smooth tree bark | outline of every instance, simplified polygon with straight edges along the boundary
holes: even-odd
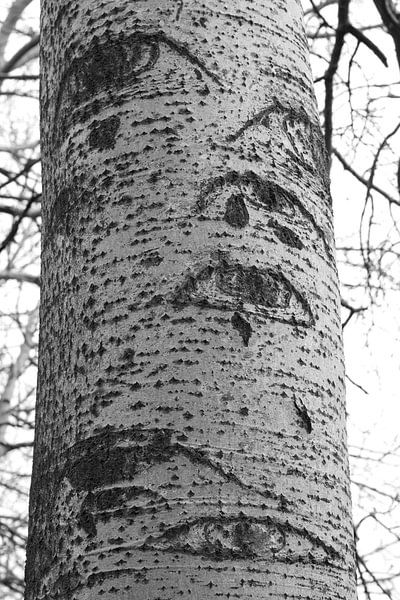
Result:
[[[43,219],[44,223],[39,383],[36,440],[31,499],[26,600],[154,600],[199,599],[352,600],[355,596],[353,543],[346,444],[342,345],[326,153],[317,114],[299,0],[178,0],[42,0],[42,123],[44,179]]]

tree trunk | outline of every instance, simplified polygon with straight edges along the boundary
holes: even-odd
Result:
[[[42,0],[42,121],[44,174],[42,291],[39,388],[27,566],[27,600],[156,600],[238,598],[242,599],[349,600],[354,598],[353,544],[346,445],[342,347],[326,155],[318,121],[299,0],[243,0],[230,3],[217,0],[117,0]]]

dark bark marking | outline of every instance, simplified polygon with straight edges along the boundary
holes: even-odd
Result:
[[[177,52],[177,53],[185,58],[192,64],[197,67],[212,80],[220,86],[223,86],[222,82],[217,75],[208,68],[203,61],[190,50],[187,45],[185,45],[175,40],[169,36],[166,36],[163,32],[159,32],[151,35],[155,37]]]
[[[126,486],[91,492],[87,496],[82,505],[81,513],[89,514],[93,520],[101,521],[105,521],[109,520],[111,515],[114,517],[133,517],[151,511],[155,503],[159,504],[161,501],[167,508],[168,504],[167,499],[160,494],[150,489],[144,488],[140,486]],[[131,504],[133,502],[146,496],[152,502],[147,506],[141,504],[137,506]]]
[[[304,244],[293,230],[281,224],[274,219],[270,219],[269,224],[274,230],[275,234],[281,242],[285,243],[284,244],[297,249],[300,250],[304,248]]]
[[[181,13],[183,9],[184,4],[184,0],[176,0],[178,1],[178,5],[176,14],[175,19],[177,21],[179,21]]]
[[[291,290],[285,286],[279,274],[269,270],[260,271],[256,266],[249,267],[238,264],[230,264],[226,261],[221,261],[216,273],[216,283],[218,288],[229,296],[240,298],[242,301],[260,305],[268,308],[275,307],[287,308],[288,307],[291,294]]]
[[[86,510],[82,510],[79,515],[78,519],[78,523],[79,527],[85,531],[89,537],[94,537],[97,533],[97,529],[94,517],[92,513]]]
[[[96,37],[87,50],[82,56],[73,60],[70,68],[65,77],[70,87],[68,97],[75,95],[74,103],[78,104],[93,97],[100,92],[118,89],[137,79],[142,73],[151,69],[156,63],[159,57],[159,48],[156,37],[140,32],[136,32],[128,36],[109,37],[100,43]]]
[[[145,255],[141,261],[141,263],[145,268],[149,268],[155,266],[157,266],[162,263],[164,259],[159,255],[157,251],[150,251],[149,253]]]
[[[268,498],[275,498],[274,493],[264,490],[258,490],[245,483],[231,471],[226,471],[220,463],[215,461],[210,457],[205,449],[193,448],[179,441],[172,441],[173,431],[168,429],[155,429],[147,430],[138,428],[134,429],[115,431],[107,429],[100,434],[77,443],[68,450],[65,466],[62,470],[60,477],[66,477],[74,488],[81,491],[85,490],[94,494],[97,488],[125,480],[132,480],[137,473],[151,465],[168,461],[174,456],[182,454],[189,458],[192,462],[208,467],[227,481],[234,483],[243,489],[249,490]],[[119,442],[124,445],[118,447]],[[130,442],[130,446],[125,442]]]
[[[252,127],[260,125],[270,128],[270,122],[269,117],[273,114],[279,114],[283,115],[283,125],[287,131],[287,123],[301,123],[307,127],[312,131],[315,129],[321,132],[320,124],[315,121],[313,121],[303,107],[295,108],[291,106],[284,106],[277,98],[273,98],[272,102],[265,108],[257,112],[250,118],[233,134],[227,136],[228,141],[235,141],[247,130]]]
[[[55,143],[61,143],[72,121],[84,121],[96,114],[103,108],[116,103],[118,94],[128,88],[144,74],[155,66],[160,56],[160,44],[164,44],[192,64],[200,75],[204,74],[220,86],[223,86],[217,75],[210,70],[201,59],[197,56],[185,45],[168,36],[162,31],[147,33],[137,31],[129,35],[114,36],[108,32],[104,42],[95,38],[83,54],[70,60],[68,54],[64,61],[69,65],[62,76],[56,99],[54,125]]]
[[[229,185],[237,186],[245,198],[246,196],[243,186],[250,186],[256,199],[256,201],[249,196],[248,200],[259,208],[266,210],[270,213],[274,212],[289,216],[293,215],[296,207],[300,213],[307,221],[311,223],[318,236],[320,237],[327,255],[332,259],[333,255],[329,244],[326,239],[326,235],[323,229],[318,224],[313,216],[294,193],[283,188],[278,184],[262,177],[253,171],[245,171],[243,174],[236,171],[230,171],[222,175],[212,178],[203,184],[197,203],[197,208],[198,212],[203,213],[207,208],[211,201],[211,195]]]
[[[79,586],[81,582],[81,577],[75,567],[74,569],[63,574],[55,581],[54,586],[54,591],[62,598],[66,600],[72,600],[73,593]]]
[[[231,310],[240,311],[243,307],[243,303],[247,303],[254,307],[256,313],[277,320],[295,325],[311,326],[314,322],[314,318],[307,300],[302,295],[279,270],[265,269],[259,269],[254,266],[246,266],[230,261],[226,253],[218,252],[216,258],[211,260],[209,265],[200,268],[195,274],[191,273],[186,276],[184,283],[176,289],[171,300],[176,306],[184,306],[192,303],[202,306],[207,306],[223,310]],[[214,293],[216,287],[219,293]]]
[[[294,399],[294,404],[297,412],[301,419],[301,423],[303,428],[305,428],[308,433],[311,433],[312,429],[312,422],[308,412],[307,408],[301,399]]]
[[[61,78],[55,106],[56,110],[54,122],[55,130],[55,142],[62,141],[75,113],[76,121],[84,120],[98,113],[106,104],[112,104],[114,94],[130,85],[145,72],[155,65],[159,57],[159,46],[156,40],[142,33],[138,32],[129,36],[110,37],[110,33],[102,43],[96,37],[82,55],[70,61],[67,54],[65,61],[69,65]],[[97,97],[103,93],[107,93],[107,98],[100,101]]]
[[[232,326],[238,331],[243,340],[244,345],[247,347],[252,333],[252,329],[250,324],[237,312],[235,312],[231,319]]]
[[[287,512],[288,511],[288,507],[290,503],[288,499],[282,494],[280,494],[279,499],[278,509],[283,512]]]
[[[72,217],[74,213],[75,198],[71,189],[65,186],[66,187],[61,188],[59,192],[55,197],[54,203],[51,208],[49,217],[47,223],[47,227],[48,229],[46,238],[48,239],[57,234],[68,235],[70,234]]]
[[[285,544],[285,536],[284,529],[270,519],[257,520],[243,515],[236,517],[209,517],[199,518],[168,528],[158,537],[150,536],[139,549],[146,550],[160,550],[202,556],[215,561],[235,559],[242,560],[259,557],[264,558],[272,556],[281,550]]]
[[[227,141],[231,142],[235,141],[241,137],[246,130],[254,126],[263,125],[269,128],[269,115],[275,112],[279,111],[280,104],[278,100],[275,100],[273,103],[255,114],[249,119],[234,133],[227,136]]]
[[[197,204],[198,212],[203,212],[207,207],[210,201],[209,196],[215,192],[221,190],[227,185],[233,185],[238,187],[249,186],[251,187],[256,198],[262,207],[267,209],[272,212],[292,212],[291,204],[299,202],[291,196],[295,196],[278,185],[263,178],[252,171],[245,171],[243,174],[236,171],[230,171],[222,175],[216,176],[203,184]]]
[[[134,366],[135,364],[135,352],[133,348],[126,348],[123,352],[120,358],[120,361],[124,364],[128,364]]]
[[[281,561],[287,565],[287,561],[337,565],[342,563],[342,557],[333,547],[325,543],[319,536],[290,524],[287,520],[280,522],[276,519],[268,516],[259,518],[246,515],[241,512],[236,516],[221,516],[199,517],[168,528],[161,532],[158,536],[152,535],[139,546],[139,550],[158,550],[203,556],[214,561],[224,560],[259,559],[263,560],[274,557],[274,561]],[[304,543],[310,546],[308,550],[300,548]],[[289,559],[288,552],[293,556]],[[298,555],[293,557],[297,550]]]
[[[171,452],[171,431],[159,429],[147,432],[139,430],[128,432],[127,437],[133,442],[130,447],[117,445],[120,440],[118,435],[111,431],[106,431],[101,435],[92,437],[79,443],[74,446],[65,469],[65,475],[69,480],[72,486],[77,489],[91,491],[100,486],[109,485],[118,481],[132,479],[138,471],[146,465],[165,460]]]
[[[112,116],[99,122],[95,121],[91,128],[89,136],[89,144],[91,148],[96,148],[100,150],[114,148],[116,135],[120,125],[120,118],[117,116]]]
[[[302,106],[297,109],[292,108],[285,110],[285,115],[283,121],[283,126],[288,137],[295,151],[296,149],[296,141],[289,132],[289,126],[294,127],[299,124],[303,125],[306,133],[296,132],[300,135],[302,144],[306,147],[310,149],[313,163],[311,166],[311,171],[321,177],[326,190],[330,196],[330,182],[329,171],[330,161],[329,156],[320,124],[311,120],[308,114]],[[310,165],[308,165],[302,160],[297,152],[294,157],[306,170],[310,170]]]
[[[294,127],[299,124],[303,125],[306,131],[307,140],[302,134],[302,143],[311,150],[313,162],[313,172],[317,171],[320,177],[321,175],[325,186],[329,191],[329,157],[320,125],[318,122],[312,120],[309,115],[303,107],[296,108],[289,106],[284,106],[277,98],[273,98],[272,102],[264,109],[257,112],[249,119],[233,134],[227,136],[227,140],[231,142],[237,141],[247,130],[253,127],[262,126],[270,129],[270,115],[275,114],[283,115],[282,125],[293,148],[296,152],[296,140],[291,137],[289,130],[289,125]],[[309,170],[309,166],[305,164],[298,153],[294,152],[293,158],[297,163],[299,160],[303,167]]]
[[[225,213],[224,220],[233,227],[238,228],[242,228],[246,226],[249,221],[249,214],[247,210],[243,195],[241,194],[234,194],[227,200]]]

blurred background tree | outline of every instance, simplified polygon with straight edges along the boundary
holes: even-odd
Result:
[[[349,435],[353,488],[355,534],[357,539],[359,600],[375,600],[383,596],[394,600],[400,598],[400,439],[396,432],[400,413],[396,396],[400,371],[397,348],[400,329],[398,310],[400,286],[400,147],[400,4],[392,0],[303,0],[306,27],[326,144],[331,156],[332,191],[335,211],[338,265],[342,284],[343,323],[347,364]],[[27,523],[29,481],[33,440],[38,328],[38,305],[40,286],[40,226],[39,65],[39,0],[4,0],[0,12],[0,396],[0,597],[6,600],[21,600],[23,593],[23,573]]]

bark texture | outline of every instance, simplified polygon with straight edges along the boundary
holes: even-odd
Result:
[[[354,598],[353,547],[346,448],[342,348],[326,156],[316,110],[299,0],[163,0],[42,0],[42,122],[44,178],[44,221],[39,393],[27,568],[27,600],[178,600],[201,599],[350,600]]]

